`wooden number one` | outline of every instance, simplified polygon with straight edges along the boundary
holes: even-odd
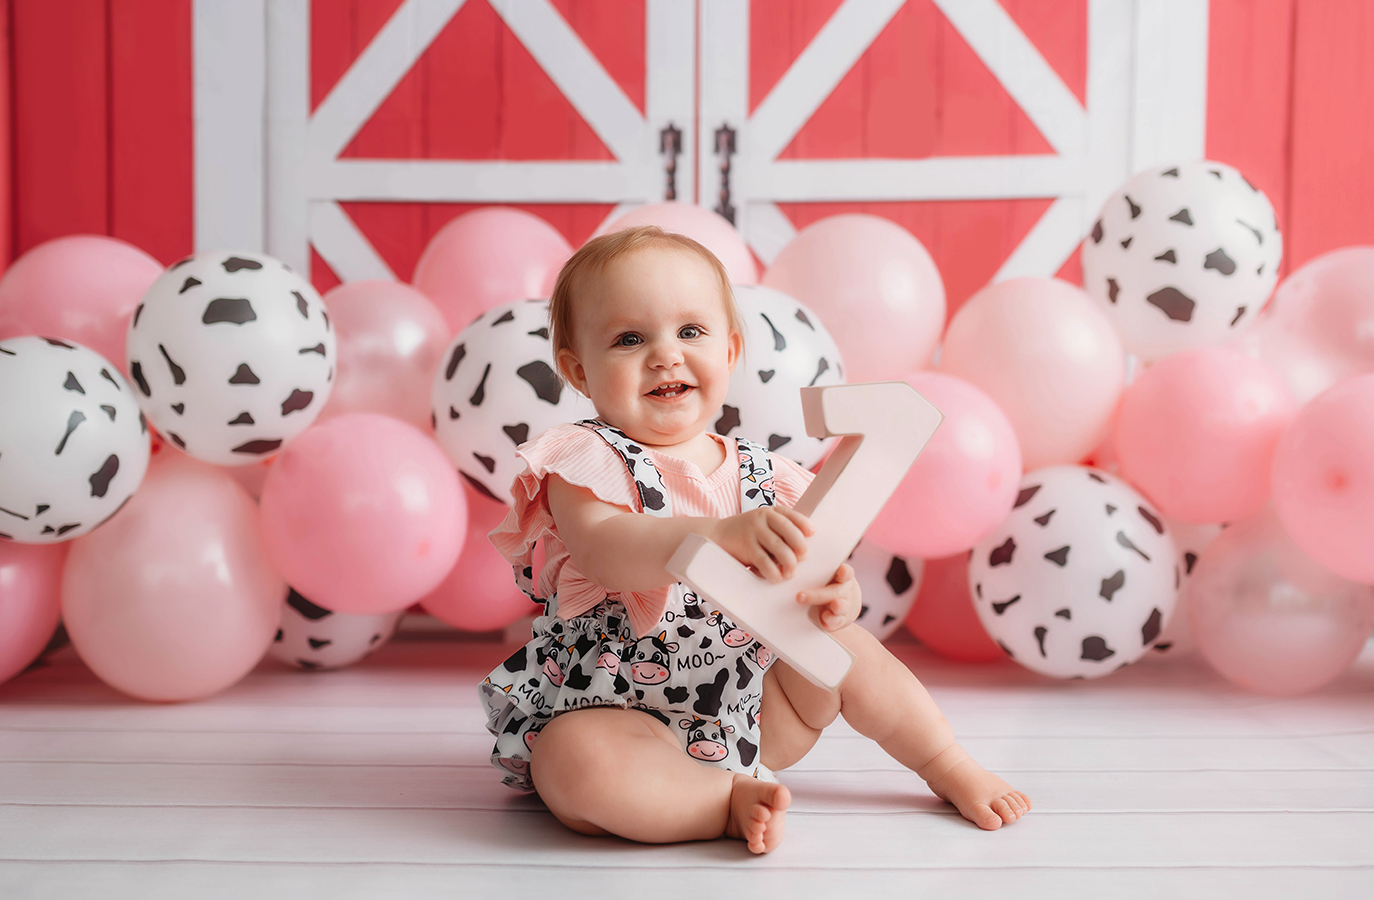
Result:
[[[771,585],[704,537],[692,534],[681,543],[667,565],[668,571],[706,598],[805,677],[822,688],[835,691],[853,663],[853,654],[814,622],[807,608],[795,602],[798,592],[826,585],[845,561],[940,423],[944,416],[904,381],[801,388],[806,430],[813,437],[842,436],[840,441],[795,507],[816,527],[808,543],[808,555],[789,580]]]

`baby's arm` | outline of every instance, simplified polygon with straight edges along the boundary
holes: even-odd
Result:
[[[682,540],[691,533],[704,536],[773,583],[784,580],[794,572],[798,560],[806,557],[806,538],[815,532],[807,518],[785,506],[764,507],[722,519],[703,517],[655,517],[628,511],[623,507],[604,502],[591,491],[550,473],[547,482],[549,508],[562,540],[578,568],[589,579],[610,591],[647,591],[673,584],[677,579],[665,567]]]

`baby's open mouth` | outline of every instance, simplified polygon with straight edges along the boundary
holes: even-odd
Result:
[[[648,393],[652,396],[671,399],[681,396],[693,388],[693,386],[688,384],[677,382],[662,385]]]

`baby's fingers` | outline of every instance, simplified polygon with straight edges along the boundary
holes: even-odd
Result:
[[[843,583],[832,583],[825,586],[801,592],[797,595],[798,603],[814,607],[820,625],[827,630],[836,630],[848,624],[852,619],[851,615],[852,597],[850,592]]]

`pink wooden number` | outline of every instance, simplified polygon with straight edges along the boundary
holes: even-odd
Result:
[[[794,601],[798,592],[826,584],[844,562],[943,419],[942,414],[904,381],[803,388],[801,393],[807,433],[816,437],[843,436],[795,508],[809,517],[817,532],[809,539],[809,553],[790,580],[770,585],[709,540],[693,534],[682,542],[667,565],[669,571],[706,598],[813,683],[831,691],[838,687],[853,662],[852,653],[812,621],[809,610]]]

